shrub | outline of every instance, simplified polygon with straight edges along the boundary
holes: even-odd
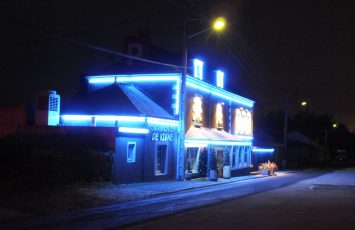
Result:
[[[217,165],[216,152],[214,148],[211,148],[210,158],[209,167],[210,170],[217,170]]]
[[[34,187],[49,185],[63,185],[72,183],[111,180],[111,172],[113,159],[113,151],[108,148],[105,144],[105,140],[99,136],[90,134],[54,134],[52,135],[14,135],[0,140],[0,146],[1,150],[0,155],[1,159],[0,164],[1,181],[8,181],[22,185],[26,185]]]

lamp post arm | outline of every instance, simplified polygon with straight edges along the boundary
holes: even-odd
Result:
[[[211,27],[209,27],[205,29],[196,33],[186,36],[188,37],[185,38],[189,39],[193,38],[197,36],[210,30],[211,30]]]

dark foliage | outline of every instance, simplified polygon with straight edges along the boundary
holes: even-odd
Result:
[[[85,134],[57,134],[53,135],[14,135],[0,140],[1,157],[0,166],[1,181],[22,186],[39,187],[49,185],[63,185],[72,183],[111,180],[112,156],[112,151],[104,145],[105,141],[99,135]]]
[[[207,177],[207,160],[208,162],[207,155],[207,149],[205,148],[200,152],[198,168],[198,172],[199,176],[204,178]]]
[[[217,170],[217,165],[216,152],[214,148],[211,148],[210,158],[209,167],[210,170]]]

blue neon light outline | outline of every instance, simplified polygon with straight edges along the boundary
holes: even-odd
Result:
[[[116,77],[114,76],[105,76],[105,77],[89,78],[87,78],[90,85],[91,84],[111,84],[115,83],[116,79]]]
[[[116,121],[135,122],[145,122],[145,117],[133,116],[121,116],[103,115],[71,115],[67,114],[65,115],[61,115],[62,119],[65,120],[79,121],[90,120],[94,117],[95,119],[95,121]]]
[[[95,83],[94,79],[102,79],[100,81],[106,81],[103,79],[107,77],[111,79],[115,76],[115,82],[143,82],[148,81],[146,82],[157,81],[176,81],[176,88],[180,89],[181,74],[174,73],[166,74],[143,74],[121,75],[112,75],[92,76],[88,76],[89,82]],[[214,95],[223,98],[243,105],[247,107],[252,108],[255,102],[241,96],[234,94],[215,86],[209,84],[191,76],[187,76],[186,85]],[[179,90],[176,90],[176,102],[175,100],[176,105],[175,114],[179,113],[180,94]]]
[[[147,123],[155,125],[163,125],[175,127],[179,126],[179,122],[176,120],[164,119],[151,117],[131,116],[123,116],[103,115],[71,115],[65,114],[67,115],[61,115],[62,119],[68,121],[89,121],[93,118],[95,118],[95,121],[112,121],[133,122],[138,122],[143,123],[147,121]]]
[[[89,115],[61,115],[61,118],[64,120],[80,121],[82,121],[91,120],[93,116]]]
[[[118,132],[123,133],[128,133],[141,134],[145,134],[149,133],[149,130],[145,128],[139,128],[123,127],[119,127],[118,130]]]
[[[159,125],[163,125],[177,127],[179,126],[179,122],[176,120],[172,120],[156,118],[148,117],[147,120],[148,124]]]
[[[237,138],[245,140],[253,140],[254,139],[253,136],[247,136],[239,135],[235,135],[236,137]]]
[[[253,101],[238,95],[234,94],[222,89],[209,84],[199,80],[190,76],[187,76],[186,83],[187,86],[195,88],[207,93],[211,93],[211,94],[237,103],[245,106],[251,108],[253,107],[255,102]]]
[[[269,153],[274,152],[274,148],[253,148],[252,151],[254,152],[265,153]]]
[[[176,81],[175,111],[174,112],[175,115],[179,114],[180,104],[180,90],[181,78],[181,74],[175,73],[167,73],[165,74],[143,74],[121,75],[109,75],[89,76],[85,77],[88,79],[89,84],[103,84],[114,83],[114,82],[118,83],[123,82],[121,83],[128,82],[142,82],[163,81]]]

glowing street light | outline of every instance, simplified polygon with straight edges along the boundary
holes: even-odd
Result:
[[[212,28],[216,31],[222,31],[226,26],[226,19],[223,17],[219,17],[215,19],[213,23]]]
[[[335,123],[333,123],[332,126],[333,128],[337,128],[337,124]]]
[[[307,106],[307,102],[306,101],[302,101],[301,104],[302,108],[303,107]]]

